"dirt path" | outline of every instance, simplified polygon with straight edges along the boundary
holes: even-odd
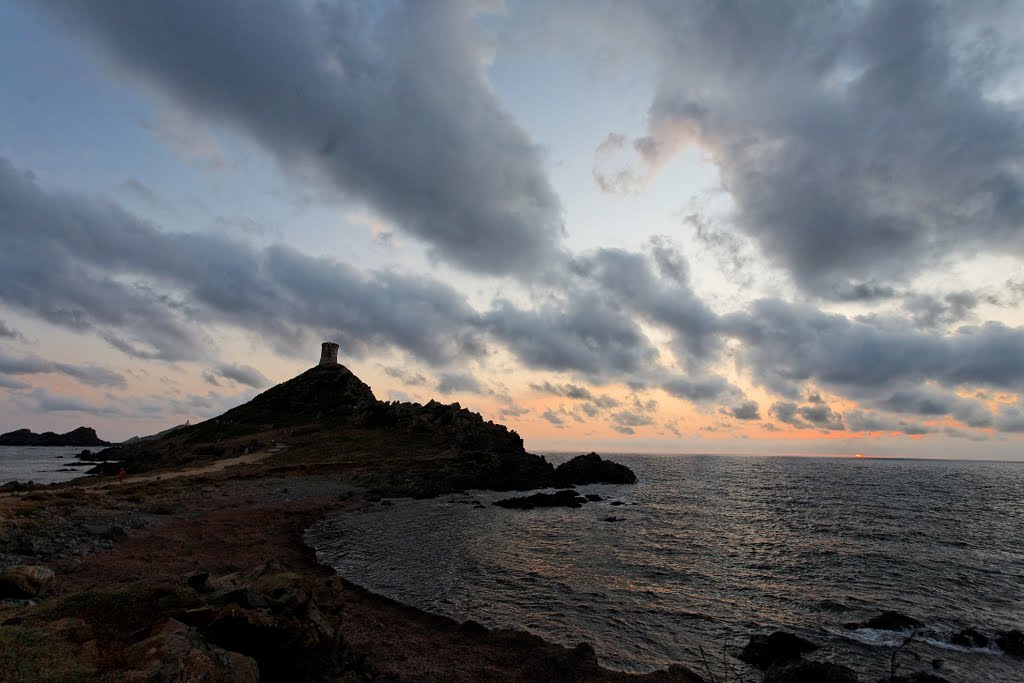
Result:
[[[166,471],[144,474],[125,476],[124,484],[134,484],[160,480],[167,480],[210,473],[220,471],[229,467],[249,464],[261,461],[280,450],[271,449],[216,461],[207,465],[176,471]],[[83,490],[96,490],[118,485],[117,481],[107,481],[83,487]]]

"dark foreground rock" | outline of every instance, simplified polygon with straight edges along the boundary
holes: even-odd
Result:
[[[819,646],[803,638],[787,632],[778,631],[768,635],[754,635],[739,655],[739,659],[745,661],[762,670],[766,670],[775,663],[799,660],[803,654],[817,650]]]
[[[52,432],[45,432],[37,434],[27,429],[20,429],[0,435],[0,446],[42,446],[53,447],[64,446],[87,447],[111,446],[110,442],[99,439],[94,429],[83,426],[63,434],[59,434]]]
[[[858,683],[858,674],[848,667],[829,662],[823,662],[803,660],[777,662],[768,668],[761,683]]]
[[[578,508],[588,500],[581,496],[574,490],[568,489],[550,493],[539,493],[528,496],[516,497],[495,501],[493,505],[505,508],[530,510],[539,507],[561,507]]]
[[[963,647],[982,648],[988,647],[991,641],[989,637],[968,626],[968,628],[963,629],[952,637],[950,643]]]
[[[54,572],[48,567],[28,565],[17,565],[8,568],[0,574],[0,599],[12,598],[16,599],[35,598],[44,593],[54,577]]]
[[[950,683],[948,679],[942,677],[932,673],[924,671],[919,671],[906,675],[897,675],[879,680],[879,683]]]
[[[615,484],[628,484],[635,483],[637,479],[635,474],[626,466],[608,460],[604,460],[597,454],[593,452],[586,455],[580,455],[556,467],[554,474],[556,485],[561,486],[580,485],[600,483]]]
[[[1024,634],[1021,630],[1013,629],[1013,630],[998,632],[995,637],[995,641],[998,647],[1006,654],[1019,658],[1024,658]]]

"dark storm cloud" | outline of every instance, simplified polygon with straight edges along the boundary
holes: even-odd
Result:
[[[971,292],[963,291],[950,293],[941,298],[927,294],[917,294],[906,297],[903,303],[903,308],[911,317],[917,327],[924,329],[931,329],[962,322],[971,316],[974,310],[983,300],[978,295]]]
[[[823,403],[815,403],[801,406],[791,402],[782,401],[774,403],[769,410],[770,414],[778,420],[800,429],[818,429],[828,431],[840,431],[845,429],[842,416]]]
[[[985,404],[977,400],[964,398],[953,393],[942,391],[927,387],[915,387],[910,389],[898,391],[871,403],[879,408],[894,413],[906,413],[927,416],[950,415],[969,427],[980,428],[992,426],[992,413]]]
[[[225,323],[257,332],[284,353],[292,353],[309,329],[339,339],[346,354],[358,354],[381,345],[397,346],[433,363],[482,353],[476,314],[454,288],[426,278],[385,271],[366,273],[344,263],[309,257],[282,245],[258,249],[227,239],[202,234],[162,232],[115,205],[72,195],[46,193],[29,177],[0,158],[0,300],[45,320],[78,331],[94,331],[120,350],[135,356],[173,361],[206,359],[212,343],[198,332],[204,323]]]
[[[197,117],[242,131],[277,157],[285,167],[314,172],[342,194],[367,201],[403,229],[427,241],[435,256],[478,272],[529,272],[541,267],[556,250],[563,232],[560,205],[545,176],[538,148],[502,108],[486,79],[486,55],[474,28],[475,7],[469,3],[408,1],[386,5],[342,1],[313,3],[237,0],[181,0],[169,3],[159,0],[74,2],[48,0],[42,3],[72,31],[112,61],[121,72],[154,88]]]
[[[25,375],[55,373],[67,375],[86,385],[97,387],[111,386],[120,387],[125,385],[125,378],[119,373],[93,364],[83,365],[74,365],[46,360],[36,355],[20,356],[13,356],[0,349],[0,373],[11,375]]]
[[[618,149],[634,148],[637,167],[622,178],[646,178],[666,164],[681,147],[694,142],[708,149],[736,206],[736,226],[757,242],[765,255],[788,270],[796,283],[815,296],[843,299],[889,296],[891,286],[930,266],[980,249],[1020,254],[1024,241],[1024,128],[1015,84],[1020,72],[1022,10],[1018,2],[939,3],[916,0],[820,3],[803,0],[735,3],[665,0],[639,4],[591,1],[552,8],[541,2],[529,6],[542,15],[533,25],[537,33],[558,37],[551,13],[566,14],[576,29],[569,45],[586,49],[601,65],[615,54],[653,72],[657,85],[649,108],[647,133],[633,141],[616,136]]]
[[[730,397],[741,397],[742,393],[739,389],[720,376],[711,375],[697,378],[689,377],[673,377],[661,382],[661,388],[671,395],[697,403],[704,403]]]
[[[242,364],[221,364],[216,369],[217,374],[222,377],[255,389],[259,389],[267,386],[270,382],[259,370],[251,366]]]
[[[1008,327],[996,322],[961,328],[952,334],[944,335],[924,332],[905,325],[869,323],[774,299],[753,302],[748,312],[725,315],[720,321],[723,332],[744,342],[739,354],[757,382],[783,396],[797,398],[804,383],[811,382],[832,388],[842,393],[876,391],[906,383],[917,384],[929,379],[946,386],[985,385],[1018,391],[1024,384],[1024,329]]]

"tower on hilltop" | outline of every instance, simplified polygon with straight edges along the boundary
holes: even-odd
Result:
[[[319,366],[331,366],[338,365],[338,357],[339,345],[336,343],[323,341]]]

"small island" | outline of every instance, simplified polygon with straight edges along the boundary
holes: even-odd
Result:
[[[105,447],[113,444],[99,438],[94,428],[81,426],[73,430],[60,434],[50,431],[37,434],[26,428],[14,430],[0,435],[0,446],[81,447]]]

